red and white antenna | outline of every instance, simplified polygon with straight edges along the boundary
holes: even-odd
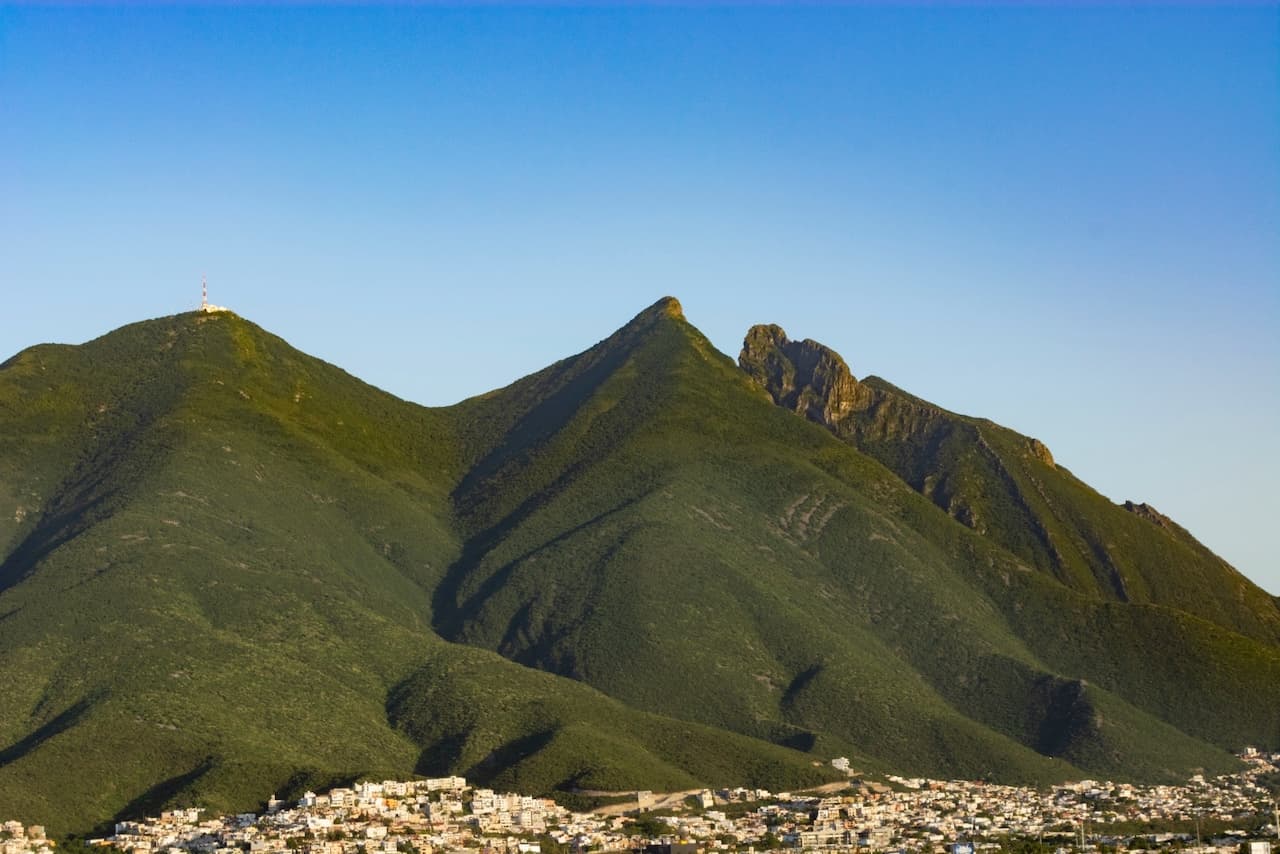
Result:
[[[202,275],[202,298],[201,309],[202,311],[207,310],[208,306],[207,293],[207,281],[206,277]]]

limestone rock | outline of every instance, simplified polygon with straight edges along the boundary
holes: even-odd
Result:
[[[1050,467],[1056,467],[1054,459],[1048,447],[1038,439],[1030,438],[1030,449],[1033,455]]]
[[[871,405],[875,396],[874,391],[858,382],[841,356],[833,350],[812,340],[790,341],[781,327],[770,324],[753,326],[747,333],[739,360],[741,368],[770,394],[776,403],[804,415],[809,419],[828,426],[836,426],[851,412],[864,409]]]

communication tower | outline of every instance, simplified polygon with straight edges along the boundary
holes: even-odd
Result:
[[[202,313],[215,313],[229,311],[224,307],[211,304],[208,301],[207,278],[202,275],[202,299],[199,311]]]

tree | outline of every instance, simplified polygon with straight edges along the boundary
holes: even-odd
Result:
[[[636,818],[631,824],[627,825],[624,831],[630,835],[636,835],[651,839],[656,837],[671,834],[671,826],[652,815],[643,815]]]

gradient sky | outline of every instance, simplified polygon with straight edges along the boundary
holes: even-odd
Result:
[[[194,308],[206,272],[214,300],[378,386],[424,404],[443,404],[499,386],[595,342],[665,293],[679,296],[690,320],[732,356],[749,324],[770,321],[839,349],[858,376],[875,373],[949,408],[988,417],[1045,441],[1060,462],[1113,499],[1148,500],[1274,594],[1280,583],[1280,6],[1113,8],[1091,7],[683,8],[209,7],[0,7],[0,358],[41,341],[81,342],[128,322]]]

